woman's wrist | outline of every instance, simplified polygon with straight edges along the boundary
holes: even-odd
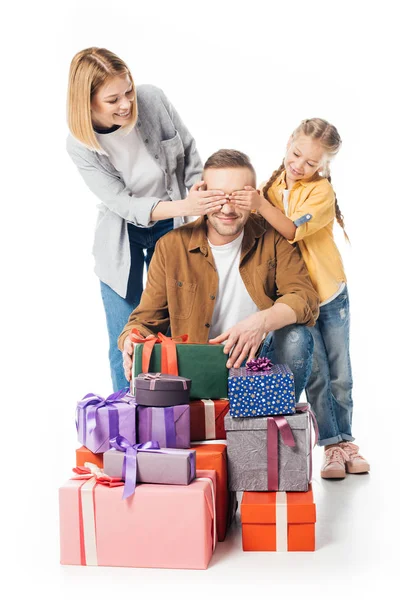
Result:
[[[188,209],[186,200],[176,200],[172,201],[159,202],[153,210],[150,217],[151,221],[158,221],[160,220],[178,217],[183,217],[188,215]]]

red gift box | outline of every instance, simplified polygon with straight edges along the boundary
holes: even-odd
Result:
[[[226,433],[224,425],[224,418],[229,410],[229,401],[226,399],[212,400],[192,400],[190,403],[190,435],[192,441],[215,440],[226,439]]]

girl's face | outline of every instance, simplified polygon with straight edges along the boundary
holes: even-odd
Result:
[[[93,97],[91,103],[91,113],[92,123],[94,127],[103,128],[110,128],[115,125],[123,126],[130,122],[132,114],[132,105],[134,101],[134,88],[127,74],[113,77],[107,80],[99,89]]]
[[[319,141],[304,135],[300,135],[295,138],[291,138],[288,143],[286,155],[284,160],[284,164],[286,172],[286,180],[292,183],[302,180],[307,181],[311,179],[322,168],[325,158],[325,152]]]

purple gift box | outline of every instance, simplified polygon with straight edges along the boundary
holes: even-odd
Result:
[[[171,407],[151,407],[137,406],[138,430],[138,443],[144,443],[152,440],[158,442],[160,447],[169,448],[190,448],[190,412],[189,405],[179,405]]]
[[[196,470],[196,451],[183,449],[169,448],[152,449],[138,448],[136,458],[137,463],[136,482],[160,484],[166,484],[187,485],[195,478]],[[104,473],[111,477],[126,478],[126,470],[125,465],[126,453],[112,448],[104,453]]]
[[[171,406],[189,404],[190,396],[191,380],[187,378],[175,375],[160,373],[141,373],[135,379],[136,401],[138,405],[157,407],[167,407]]]
[[[128,392],[128,387],[105,398],[94,394],[88,394],[77,404],[76,423],[78,437],[78,441],[84,446],[94,453],[101,453],[107,451],[110,447],[110,439],[120,435],[124,437],[132,444],[136,444],[136,404],[133,397]]]

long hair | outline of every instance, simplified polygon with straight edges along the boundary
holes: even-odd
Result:
[[[124,127],[127,132],[133,128],[137,119],[137,111],[136,92],[132,76],[126,64],[113,53],[103,48],[90,47],[77,53],[72,60],[69,75],[67,108],[68,120],[68,126],[72,135],[88,148],[101,154],[105,154],[97,140],[91,118],[91,102],[93,97],[100,88],[110,78],[117,76],[127,75],[132,83],[134,94],[131,119]]]
[[[321,174],[322,176],[327,178],[330,183],[331,178],[329,165],[330,161],[337,153],[341,147],[342,141],[336,128],[325,120],[317,118],[313,118],[302,121],[292,134],[291,139],[294,140],[300,135],[304,135],[318,141],[325,151],[326,157]],[[281,164],[274,172],[263,188],[263,195],[268,200],[268,190],[276,179],[284,169],[284,160]],[[342,228],[347,241],[350,241],[345,229],[344,222],[344,218],[340,210],[335,191],[335,212],[336,220]]]

